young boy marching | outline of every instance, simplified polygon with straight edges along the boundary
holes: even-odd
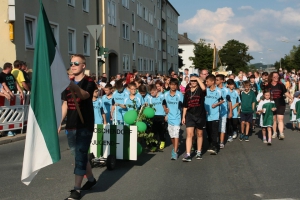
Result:
[[[192,74],[190,78],[190,86],[185,92],[183,103],[183,109],[182,124],[186,124],[186,131],[187,135],[186,140],[186,153],[182,160],[186,162],[190,162],[192,160],[191,157],[192,139],[194,135],[194,131],[196,128],[197,136],[197,146],[196,159],[202,159],[202,154],[201,154],[203,139],[203,130],[206,125],[206,112],[204,106],[204,99],[206,91],[206,88],[202,81],[196,74]]]
[[[166,120],[168,123],[168,130],[173,146],[171,157],[172,160],[177,160],[178,156],[177,152],[178,152],[179,139],[179,135],[181,119],[181,113],[183,101],[183,97],[182,93],[178,91],[178,87],[179,83],[178,79],[174,78],[171,78],[169,86],[170,86],[170,91],[167,91],[164,95],[165,99],[164,97],[163,103],[166,114],[167,112]]]
[[[113,93],[112,98],[112,105],[111,114],[111,118],[114,119],[114,124],[117,125],[123,125],[124,123],[124,116],[127,111],[127,107],[124,104],[124,100],[129,97],[128,96],[124,91],[123,83],[123,80],[119,80],[115,82],[116,91]],[[116,112],[115,111],[116,108]],[[116,115],[114,114],[116,113]]]
[[[225,80],[225,76],[222,74],[218,74],[216,77],[216,84],[219,89],[221,89],[222,95],[222,97],[224,101],[224,103],[220,105],[220,119],[219,123],[220,141],[220,149],[224,148],[224,143],[226,130],[226,126],[227,120],[232,118],[232,105],[230,96],[229,91],[229,89],[223,86],[223,84]]]
[[[103,105],[101,98],[99,96],[99,91],[97,87],[94,91],[93,96],[93,100],[92,98],[93,102],[94,114],[95,122],[93,123],[98,124],[106,124],[106,116],[104,112]]]
[[[204,103],[206,112],[207,112],[207,120],[206,127],[208,138],[209,144],[209,148],[207,151],[211,153],[213,155],[217,155],[219,147],[218,144],[218,136],[219,124],[220,112],[220,108],[219,106],[224,103],[221,90],[215,85],[216,81],[216,77],[213,75],[208,75],[206,78],[206,84],[207,86],[205,99]]]
[[[129,94],[130,95],[126,97],[124,101],[124,105],[125,105],[128,111],[131,110],[135,109],[139,110],[141,106],[141,100],[136,94],[136,84],[133,82],[132,82],[128,84]]]
[[[243,140],[247,142],[249,141],[249,136],[250,124],[252,123],[253,117],[253,113],[255,110],[255,106],[256,98],[255,93],[251,90],[250,89],[250,85],[249,81],[245,81],[244,84],[244,91],[242,91],[240,95],[241,101],[241,111],[240,115],[241,119],[241,128],[240,141],[244,141]]]
[[[93,175],[91,166],[88,160],[88,152],[90,145],[93,133],[94,125],[94,114],[92,98],[95,90],[96,86],[92,78],[89,77],[84,74],[85,64],[85,57],[80,54],[76,54],[72,56],[70,64],[74,77],[71,81],[69,86],[62,94],[63,105],[62,106],[62,120],[67,116],[67,120],[65,128],[68,132],[67,136],[70,149],[74,149],[75,153],[75,167],[74,171],[75,177],[75,181],[74,188],[70,191],[71,193],[68,199],[80,199],[81,195],[80,190],[88,190],[96,184],[96,180]],[[81,188],[81,184],[85,174],[88,179],[85,185]],[[80,115],[76,108],[79,107],[83,120],[81,121]],[[74,92],[77,101],[74,101],[72,93]]]
[[[238,107],[240,104],[240,97],[238,93],[235,88],[235,84],[234,80],[230,79],[227,80],[227,85],[229,89],[229,94],[231,99],[232,107],[232,118],[229,118],[227,122],[227,126],[228,142],[231,142],[234,141],[232,140],[237,138],[238,124]]]
[[[296,125],[298,122],[298,130],[300,130],[300,91],[297,91],[294,95],[294,99],[292,103],[290,108],[291,108],[292,117],[293,123],[292,121],[293,125],[293,131],[296,130]]]
[[[112,100],[112,85],[108,83],[108,84],[105,85],[104,89],[105,95],[103,95],[102,100],[102,104],[103,104],[102,106],[106,117],[106,121],[108,124],[112,124],[111,121],[111,116]]]

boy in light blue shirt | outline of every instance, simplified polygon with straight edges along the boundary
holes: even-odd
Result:
[[[208,138],[210,146],[208,150],[207,151],[214,155],[217,155],[218,151],[218,140],[217,142],[219,126],[220,110],[220,105],[224,103],[224,101],[222,95],[222,90],[215,86],[216,81],[216,77],[213,75],[208,75],[206,78],[206,83],[207,87],[205,99],[204,103],[206,112],[207,112],[207,124],[206,126]]]
[[[93,95],[93,100],[94,116],[94,121],[95,119],[94,123],[97,124],[106,124],[106,117],[102,106],[102,102],[100,97],[98,97],[99,91],[98,89],[95,89]]]
[[[147,87],[144,85],[140,85],[138,88],[138,93],[135,95],[141,99],[141,105],[145,105],[144,104],[149,102],[150,95],[148,94]]]
[[[126,106],[124,104],[124,100],[129,97],[128,96],[124,91],[123,85],[123,81],[122,80],[118,80],[115,84],[116,90],[113,94],[112,97],[112,103],[111,116],[113,116],[113,124],[117,124],[122,125],[124,124],[124,116],[125,114],[128,110]],[[116,113],[115,111],[116,108]]]
[[[111,116],[112,100],[112,85],[108,83],[108,84],[105,85],[104,89],[105,95],[103,95],[102,100],[102,105],[104,112],[106,116],[106,121],[108,124],[112,124],[111,121]]]
[[[130,93],[129,96],[126,97],[124,101],[124,104],[129,112],[129,110],[135,110],[133,109],[139,110],[141,106],[141,101],[140,96],[139,98],[136,94],[136,84],[133,82],[128,84],[128,88]]]
[[[177,152],[178,148],[179,140],[179,135],[181,120],[181,114],[183,102],[183,97],[182,93],[178,91],[178,87],[179,81],[175,78],[171,78],[169,86],[170,86],[170,91],[166,92],[164,95],[163,106],[164,104],[165,111],[167,114],[168,130],[173,146],[171,159],[173,160],[177,160],[178,156]]]

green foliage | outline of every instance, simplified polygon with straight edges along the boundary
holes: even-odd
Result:
[[[249,48],[247,45],[236,40],[230,40],[220,49],[219,53],[222,63],[227,63],[225,64],[229,67],[225,70],[230,70],[234,73],[236,73],[240,71],[241,70],[245,72],[249,72],[248,64],[253,58],[248,52]]]
[[[199,39],[201,40],[197,43],[193,45],[195,45],[194,52],[194,57],[192,57],[188,58],[192,61],[193,61],[193,65],[197,68],[201,70],[204,69],[211,69],[213,64],[213,48],[212,48],[210,43],[206,44],[205,40],[203,39]]]
[[[276,69],[278,69],[280,68],[280,64],[281,62],[281,67],[282,69],[286,69],[287,71],[291,71],[292,69],[299,70],[300,68],[300,45],[298,46],[293,46],[292,50],[291,48],[289,55],[285,54],[285,56],[278,61],[276,61],[274,65]]]

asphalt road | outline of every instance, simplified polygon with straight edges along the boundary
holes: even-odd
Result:
[[[250,138],[250,142],[241,142],[237,140],[226,145],[224,149],[216,156],[205,153],[202,160],[194,159],[188,163],[181,162],[182,156],[176,161],[170,161],[171,146],[166,147],[165,152],[142,154],[137,161],[118,161],[116,170],[109,171],[105,168],[94,168],[93,171],[98,181],[95,187],[84,194],[83,199],[101,199],[110,200],[161,199],[203,199],[207,200],[226,199],[236,199],[240,200],[247,199],[300,199],[300,144],[300,132],[292,132],[288,127],[285,131],[286,140],[282,141],[274,138],[272,146],[268,146],[262,143],[260,128],[257,128]],[[41,170],[29,186],[25,186],[20,180],[22,167],[24,141],[19,141],[8,144],[0,145],[0,199],[26,199],[30,200],[51,199],[64,199],[69,196],[69,191],[74,185],[73,166],[73,158],[67,148],[66,136],[62,132],[60,136],[62,160],[56,164],[52,165]],[[184,154],[184,138],[182,141],[180,154]],[[289,118],[287,113],[285,119]]]

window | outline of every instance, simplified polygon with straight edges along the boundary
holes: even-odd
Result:
[[[90,56],[90,34],[85,32],[83,34],[83,54],[86,56]]]
[[[141,71],[139,72],[143,71],[143,58],[138,58],[138,71]]]
[[[50,21],[50,25],[54,36],[57,44],[58,47],[59,45],[59,25],[57,23],[51,22]]]
[[[135,31],[135,15],[136,14],[132,13],[132,31]]]
[[[125,8],[129,9],[129,0],[122,0],[122,4]]]
[[[161,0],[157,0],[157,6],[160,10],[161,6]]]
[[[162,72],[162,64],[160,60],[158,63],[158,71]]]
[[[154,48],[154,40],[152,36],[150,36],[150,47],[153,48]]]
[[[135,43],[133,41],[132,46],[132,52],[133,60],[135,60],[135,53],[136,55],[135,50]]]
[[[28,49],[33,49],[34,47],[35,36],[36,28],[36,17],[27,15],[25,15],[24,25],[25,27],[25,47]]]
[[[68,29],[68,50],[69,54],[75,54],[76,50],[76,33],[75,29],[69,28]]]
[[[146,71],[146,63],[147,61],[144,57],[143,62],[143,71]]]
[[[83,0],[83,11],[88,12],[89,12],[89,0]]]
[[[75,0],[69,0],[67,1],[69,6],[75,7]]]
[[[123,71],[130,71],[130,59],[129,55],[123,55]]]
[[[158,44],[157,42],[158,46],[158,50],[161,51],[161,40],[158,40]]]
[[[148,21],[149,13],[147,8],[145,8],[144,18],[147,22]]]
[[[138,2],[137,3],[137,15],[141,17],[143,17],[143,7],[142,3]]]
[[[129,36],[129,25],[127,23],[123,22],[122,27],[122,33],[123,39],[125,39],[129,40],[130,39]]]
[[[144,45],[148,47],[149,45],[149,37],[147,33],[144,33]]]
[[[143,32],[140,30],[138,30],[138,44],[143,44]]]
[[[159,18],[157,21],[157,27],[160,31],[161,29],[161,20]]]
[[[116,5],[114,1],[108,1],[108,12],[107,10],[108,16],[108,24],[110,24],[116,26]]]
[[[153,25],[153,15],[150,11],[149,14],[149,18],[148,19],[149,23]]]

